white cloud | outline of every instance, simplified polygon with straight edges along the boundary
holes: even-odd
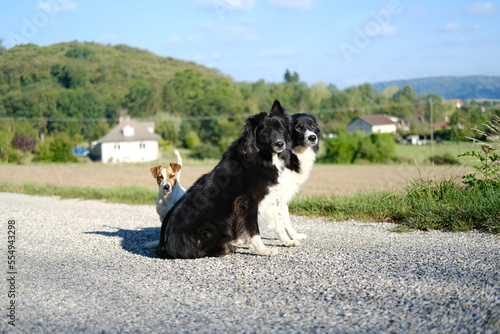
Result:
[[[169,38],[166,42],[167,44],[172,45],[177,44],[181,42],[181,38],[178,36],[173,36]]]
[[[479,3],[478,1],[478,3],[474,3],[470,5],[470,6],[466,8],[465,12],[469,14],[479,15],[486,14],[491,14],[498,11],[500,8],[498,5],[495,5],[490,2]]]
[[[386,36],[395,35],[397,32],[397,27],[393,25],[384,24],[380,26],[380,31],[379,35],[382,36]]]
[[[446,23],[440,30],[444,32],[451,32],[461,30],[462,26],[460,23],[452,22],[448,22],[450,23]]]
[[[59,12],[75,10],[76,8],[76,3],[70,0],[61,0],[59,1],[39,1],[37,5],[37,9],[40,10],[47,12]]]
[[[200,0],[199,3],[204,7],[208,9],[218,10],[226,10],[230,11],[237,10],[248,10],[254,7],[255,3],[255,0]]]
[[[190,35],[187,37],[188,41],[193,42],[197,41],[201,39],[201,35],[199,34],[195,34],[197,35]]]
[[[269,0],[270,5],[275,7],[279,9],[283,9],[302,10],[306,10],[311,9],[315,2],[315,0]]]

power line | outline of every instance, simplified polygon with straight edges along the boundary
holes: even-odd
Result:
[[[315,115],[326,114],[330,114],[340,112],[344,112],[369,111],[385,109],[392,109],[411,106],[428,105],[428,100],[409,102],[393,104],[389,104],[366,106],[353,106],[336,108],[313,110],[307,112]],[[101,121],[105,121],[115,123],[119,121],[119,118],[69,118],[33,117],[15,117],[1,116],[0,120],[4,120],[27,121],[35,123],[37,122],[82,123],[96,123]],[[160,114],[156,117],[144,118],[140,119],[144,121],[202,121],[213,120],[236,119],[245,119],[249,115],[211,115],[189,116],[180,116]],[[440,102],[433,101],[434,106],[435,105]],[[440,104],[444,104],[446,103],[443,99]],[[486,107],[484,108],[488,109],[491,107]]]

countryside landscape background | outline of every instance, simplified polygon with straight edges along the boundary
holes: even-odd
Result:
[[[104,166],[73,154],[74,147],[90,148],[91,142],[103,136],[125,115],[141,121],[154,121],[164,158],[154,163],[163,164],[174,161],[171,153],[174,147],[181,148],[185,159],[185,187],[213,167],[229,144],[239,136],[246,116],[270,109],[273,99],[279,99],[290,113],[307,112],[317,116],[323,134],[318,162],[322,164],[337,163],[341,166],[318,165],[298,201],[292,207],[295,213],[329,215],[337,219],[363,219],[402,222],[418,228],[471,229],[498,230],[500,199],[496,188],[499,184],[497,143],[493,142],[493,152],[486,153],[486,169],[475,166],[480,178],[463,182],[463,175],[473,175],[475,161],[485,154],[478,144],[472,144],[470,140],[490,141],[498,136],[500,77],[427,78],[414,81],[358,85],[341,90],[332,84],[318,83],[310,85],[300,81],[300,73],[284,68],[282,82],[238,82],[214,69],[169,57],[160,57],[147,51],[123,45],[107,46],[96,43],[70,42],[41,47],[31,44],[0,49],[0,160],[4,163],[0,190],[27,193],[103,199],[138,204],[154,204],[155,184],[147,171],[152,164]],[[372,114],[388,114],[405,120],[410,126],[393,134],[348,133],[348,124],[357,117]],[[417,135],[425,145],[419,146],[404,143],[407,135]],[[445,98],[435,93],[441,82],[450,82]],[[379,205],[389,197],[396,198],[387,212]],[[464,210],[464,203],[472,204],[474,213],[453,209],[458,207]],[[346,204],[338,203],[340,196],[355,196]],[[460,198],[466,185],[475,190]],[[459,158],[461,152],[480,152]],[[421,193],[426,198],[414,200],[415,193]],[[438,217],[423,216],[414,212],[425,212]],[[443,213],[443,205],[452,216]],[[423,204],[425,208],[417,208],[415,203]],[[449,167],[432,167],[446,163]],[[442,197],[452,192],[451,199]]]
[[[32,159],[44,161],[74,159],[70,156],[47,154],[51,141],[56,140],[60,146],[88,146],[93,141],[103,136],[117,123],[120,115],[126,113],[135,119],[155,121],[155,131],[162,136],[163,148],[182,147],[192,150],[199,158],[217,158],[239,134],[245,118],[249,115],[268,110],[274,99],[279,99],[290,113],[307,112],[315,115],[319,120],[324,138],[346,135],[348,124],[358,116],[370,114],[388,114],[402,118],[410,124],[409,130],[399,132],[394,140],[403,141],[405,135],[414,134],[430,139],[431,123],[448,122],[433,133],[438,140],[464,141],[480,136],[474,129],[481,129],[495,115],[500,115],[500,105],[494,103],[500,96],[500,77],[431,78],[415,80],[417,91],[408,85],[401,86],[401,82],[359,85],[340,90],[333,84],[318,83],[310,85],[300,81],[300,73],[285,69],[282,83],[252,82],[238,82],[214,69],[172,58],[157,56],[149,52],[124,45],[106,46],[95,43],[68,42],[44,47],[28,44],[0,50],[0,73],[1,161],[24,162]],[[459,109],[456,102],[436,94],[437,87],[447,87],[446,95],[463,98]],[[394,153],[387,154],[387,160],[398,160]]]

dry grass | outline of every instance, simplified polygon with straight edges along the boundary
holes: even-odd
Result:
[[[309,196],[332,195],[350,195],[360,191],[387,191],[400,189],[413,180],[421,178],[432,179],[436,177],[458,178],[473,171],[468,167],[426,166],[422,167],[406,165],[379,166],[375,165],[315,165],[310,178],[302,188],[300,194]],[[0,165],[0,183],[50,185],[61,187],[82,187],[103,188],[126,187],[140,187],[157,191],[157,185],[150,173],[149,168],[158,164],[124,165],[114,165],[88,164],[42,164],[20,165]],[[189,161],[185,161],[182,175],[181,184],[187,188],[195,182],[201,175],[210,171],[214,165],[204,166],[190,166]]]

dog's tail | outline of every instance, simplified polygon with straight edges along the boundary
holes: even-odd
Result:
[[[182,158],[179,151],[176,149],[174,149],[174,153],[176,157],[176,163],[182,166],[183,165]],[[177,181],[180,185],[180,180],[182,169],[178,172],[177,179]]]

